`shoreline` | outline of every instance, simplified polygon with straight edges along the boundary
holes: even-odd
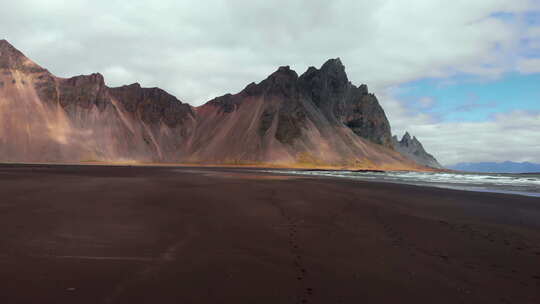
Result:
[[[388,170],[366,169],[325,169],[298,167],[300,168],[289,167],[269,166],[271,167],[245,165],[245,166],[230,165],[208,164],[204,166],[199,166],[191,164],[179,163],[172,164],[168,163],[105,163],[101,162],[93,163],[86,163],[0,163],[0,167],[50,167],[54,166],[63,167],[76,166],[87,167],[109,167],[113,168],[132,167],[157,168],[196,168],[219,169],[245,170],[262,171],[274,174],[278,174],[282,171],[321,172],[373,173],[420,172],[468,174],[475,174],[477,173],[435,169],[431,171],[417,170]],[[484,188],[473,185],[463,186],[452,184],[442,185],[434,183],[424,182],[412,182],[405,180],[401,181],[379,180],[364,179],[360,177],[356,177],[334,176],[334,178],[346,178],[350,179],[385,183],[414,185],[424,187],[431,187],[464,191],[496,193],[536,197],[540,197],[540,193],[533,192],[495,189]],[[318,177],[326,177],[323,174]],[[308,176],[304,174],[295,174],[299,175]]]
[[[323,174],[326,172],[332,173],[340,171],[329,170],[283,170],[282,173],[287,174],[287,171],[291,171],[291,173],[299,176],[307,176],[323,178],[331,178],[346,179],[360,181],[383,183],[412,185],[422,187],[430,187],[455,190],[463,191],[508,194],[532,197],[540,197],[540,191],[535,192],[530,189],[525,189],[510,185],[502,186],[498,184],[458,183],[453,182],[433,181],[429,179],[423,180],[406,177],[402,178],[397,178],[394,176],[390,178],[384,178],[389,176],[387,175],[375,176],[355,175]],[[366,174],[373,173],[377,174],[382,173],[394,174],[399,173],[430,173],[432,172],[399,171],[387,171],[365,170],[359,171],[341,171],[344,173],[362,173]],[[475,176],[479,173],[445,172],[433,172],[434,173],[463,174],[467,174]],[[280,174],[280,170],[272,169],[268,169],[267,172]],[[322,174],[308,174],[313,171],[316,172],[322,172]],[[482,175],[489,175],[489,173],[480,173]]]
[[[314,168],[274,167],[247,166],[230,165],[208,164],[204,166],[199,166],[191,164],[150,163],[107,163],[99,162],[97,163],[0,163],[0,168],[5,167],[41,167],[45,168],[50,167],[79,167],[107,167],[114,168],[131,167],[154,168],[183,168],[187,169],[192,168],[219,169],[244,170],[249,170],[253,172],[261,171],[265,173],[276,174],[288,174],[290,173],[280,171],[323,172],[340,172],[363,173],[380,173],[411,172],[453,173],[462,174],[476,174],[478,173],[434,169],[433,171],[397,170],[356,169],[322,169]],[[358,177],[312,175],[312,177],[346,179],[387,184],[402,184],[422,187],[437,188],[460,191],[475,192],[494,193],[532,197],[540,197],[540,193],[523,191],[519,191],[483,188],[475,185],[469,185],[461,186],[458,184],[452,184],[442,185],[433,183],[425,182],[393,181],[387,180],[365,179]],[[291,173],[292,174],[305,177],[310,175]],[[526,172],[522,175],[529,175]],[[483,175],[489,173],[479,173]]]

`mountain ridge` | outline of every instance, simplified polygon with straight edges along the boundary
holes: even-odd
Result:
[[[4,40],[0,44],[0,51],[4,54],[0,68],[0,118],[4,125],[0,135],[0,158],[10,161],[79,161],[85,159],[112,161],[122,160],[211,163],[274,163],[313,166],[367,167],[402,169],[422,169],[422,166],[394,151],[389,122],[375,95],[369,93],[366,84],[356,87],[348,79],[344,66],[339,58],[327,60],[319,69],[310,66],[301,76],[287,66],[280,67],[261,82],[248,84],[242,91],[217,97],[196,108],[159,88],[143,88],[137,83],[116,87],[106,87],[103,75],[97,73],[66,78],[56,77],[27,58]]]
[[[469,162],[459,163],[448,167],[451,169],[461,171],[475,172],[488,173],[540,173],[540,164],[528,162],[519,162],[506,161],[502,162]]]

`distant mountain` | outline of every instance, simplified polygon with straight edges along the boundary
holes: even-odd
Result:
[[[340,59],[330,59],[319,69],[311,67],[300,76],[288,67],[282,67],[259,83],[251,83],[241,92],[218,97],[199,107],[190,106],[159,88],[143,88],[137,83],[112,89],[106,85],[102,75],[95,74],[64,78],[55,76],[29,59],[5,40],[0,40],[0,161],[75,162],[85,160],[120,161],[125,160],[167,162],[254,164],[255,163],[312,166],[368,167],[387,169],[418,169],[422,167],[403,154],[397,152],[392,141],[390,124],[375,95],[370,94],[366,85],[355,86],[348,79]]]
[[[459,163],[455,165],[449,167],[449,169],[457,170],[462,171],[479,172],[494,173],[523,173],[540,172],[540,164],[538,164],[527,162],[520,162],[522,163],[507,161],[505,162],[489,162],[467,163]]]
[[[420,142],[416,137],[412,137],[407,131],[400,141],[397,136],[393,136],[392,141],[394,148],[403,155],[413,160],[419,164],[434,168],[442,169],[443,167],[438,162],[434,156],[426,152],[423,146]]]

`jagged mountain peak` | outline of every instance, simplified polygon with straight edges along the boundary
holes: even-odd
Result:
[[[272,80],[291,81],[296,81],[298,78],[298,74],[288,66],[281,66],[273,73],[268,76],[266,80]]]
[[[22,53],[18,50],[10,43],[5,39],[0,39],[0,51],[15,51],[21,54],[22,56]]]
[[[143,87],[138,83],[132,83],[132,84],[108,89],[112,92],[115,93],[121,92],[130,94],[132,100],[137,99],[145,99],[151,97],[159,99],[165,99],[175,103],[185,104],[173,95],[162,89],[158,87]]]
[[[349,84],[349,81],[347,75],[345,71],[345,67],[342,63],[339,57],[335,59],[330,59],[323,64],[320,70],[327,77],[336,81],[343,85]]]
[[[309,91],[315,92],[314,99],[321,99],[324,104],[324,100],[328,100],[330,95],[343,95],[348,89],[353,87],[349,81],[344,66],[339,58],[331,59],[327,61],[318,69],[314,67],[310,67],[305,73],[301,75],[299,79],[302,87]],[[323,90],[327,96],[322,96],[317,92]]]
[[[392,138],[393,145],[395,149],[403,155],[415,161],[420,164],[435,168],[443,168],[434,157],[430,154],[426,152],[421,142],[415,136],[411,136],[410,132],[405,132],[405,133],[400,141],[395,134]]]
[[[399,144],[406,146],[412,146],[424,149],[423,148],[420,142],[416,137],[416,136],[411,135],[407,130],[402,137],[401,140],[397,141],[399,142]],[[394,137],[397,139],[397,136]]]
[[[358,89],[361,93],[363,95],[367,95],[369,93],[368,86],[365,84],[361,84],[358,88]]]
[[[406,131],[401,140],[403,142],[407,142],[411,141],[412,138],[411,137],[410,133],[407,131]]]
[[[5,68],[9,68],[8,64],[12,64],[16,62],[17,61],[21,61],[27,59],[25,55],[17,49],[6,40],[2,39],[1,41],[0,39],[0,67]]]
[[[399,142],[401,145],[415,147],[418,149],[423,151],[424,149],[421,143],[417,138],[416,136],[412,136],[409,132],[406,132],[403,136],[401,140]],[[395,137],[396,139],[394,140],[397,140],[397,136]]]
[[[142,88],[141,84],[137,82],[127,85],[124,85],[124,87],[129,87],[138,88]]]
[[[290,68],[290,66],[286,65],[288,66],[280,66],[274,74],[277,73],[283,73],[287,74],[292,73],[296,74],[296,72]]]
[[[338,57],[339,58],[329,59],[321,66],[321,70],[326,71],[345,71],[345,67],[342,62],[340,58]]]
[[[319,69],[312,66],[307,69],[302,75],[298,75],[298,73],[289,66],[280,66],[276,71],[272,73],[265,79],[258,83],[253,82],[247,85],[239,94],[243,94],[249,96],[263,94],[270,95],[289,96],[293,96],[298,93],[299,85],[310,92],[310,87],[322,87],[327,88],[331,91],[338,91],[342,93],[349,87],[354,87],[349,81],[345,71],[345,67],[339,58],[327,60]],[[364,84],[359,87],[362,94],[368,94],[368,87]],[[213,104],[222,99],[230,99],[218,97],[212,100]],[[227,94],[221,97],[226,97],[231,94]]]
[[[0,42],[0,69],[16,69],[25,72],[40,72],[47,71],[29,59],[20,51],[7,41],[8,40],[3,39]]]
[[[331,58],[326,61],[322,66],[321,69],[330,68],[328,67],[333,67],[337,68],[344,69],[344,66],[340,58],[338,57],[336,58]]]
[[[105,82],[104,77],[102,74],[98,73],[91,73],[93,74],[85,75],[80,75],[72,77],[66,80],[69,84],[70,83],[74,85],[91,84],[96,84],[100,86],[105,86]]]
[[[297,88],[298,74],[288,66],[280,66],[275,72],[270,75],[264,80],[259,83],[255,89],[255,87],[249,88],[251,91],[245,92],[251,95],[255,94],[262,93],[268,96],[284,97],[288,98],[297,95]]]
[[[345,82],[349,82],[348,81],[347,75],[345,71],[345,67],[342,62],[340,58],[333,59],[328,59],[318,70],[315,66],[310,66],[301,76],[301,78],[309,78],[315,74],[329,76],[333,76],[337,78],[345,79]]]

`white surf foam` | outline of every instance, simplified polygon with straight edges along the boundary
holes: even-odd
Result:
[[[272,170],[268,171],[270,172],[314,176],[327,176],[356,179],[409,184],[425,186],[441,187],[445,188],[474,191],[516,194],[531,196],[540,196],[540,174],[486,174],[464,173],[445,173],[423,172],[365,172],[343,171],[309,171],[299,170],[295,171]]]

